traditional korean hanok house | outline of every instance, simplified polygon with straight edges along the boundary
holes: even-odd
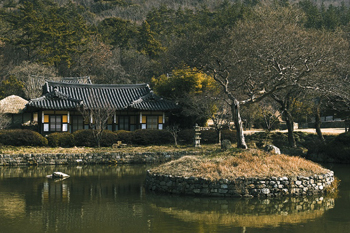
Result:
[[[105,84],[87,84],[47,81],[43,87],[43,95],[38,98],[30,100],[27,106],[28,111],[33,112],[33,120],[39,123],[39,133],[46,134],[54,132],[73,132],[77,130],[89,128],[94,119],[87,119],[81,109],[101,109],[110,108],[114,111],[107,123],[107,129],[112,131],[123,130],[132,131],[138,129],[163,129],[166,123],[167,115],[170,111],[177,109],[177,105],[173,102],[161,98],[153,93],[148,84],[109,85]]]

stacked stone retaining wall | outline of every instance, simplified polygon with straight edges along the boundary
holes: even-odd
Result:
[[[192,177],[176,177],[169,175],[164,175],[152,174],[148,170],[145,185],[146,189],[158,192],[162,192],[178,194],[210,196],[231,197],[271,197],[286,196],[290,195],[295,196],[320,194],[324,192],[326,188],[330,186],[334,180],[334,173],[331,171],[325,174],[306,177],[302,176],[288,177],[253,178],[247,178],[243,177],[232,180],[222,179],[215,181],[208,180],[208,179]]]
[[[137,163],[138,164],[167,162],[168,161],[179,158],[186,155],[194,155],[199,153],[193,152],[181,151],[183,152],[158,152],[136,153],[126,153],[118,152],[98,153],[74,154],[0,154],[0,166],[14,166],[37,165],[59,165],[82,164],[114,164],[118,163],[125,164]]]

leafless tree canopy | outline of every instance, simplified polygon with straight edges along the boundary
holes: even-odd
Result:
[[[83,115],[84,121],[89,123],[90,129],[92,129],[93,135],[97,143],[97,146],[100,147],[103,133],[107,126],[108,120],[112,120],[116,110],[112,108],[113,107],[106,105],[101,107],[99,102],[98,102],[93,94],[91,94],[88,101],[89,107],[86,102],[82,106],[81,105],[79,109],[82,115]]]

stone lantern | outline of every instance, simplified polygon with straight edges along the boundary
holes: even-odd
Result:
[[[201,136],[200,138],[201,134],[201,127],[196,124],[194,128],[195,132],[194,137],[194,147],[201,147],[200,142]]]

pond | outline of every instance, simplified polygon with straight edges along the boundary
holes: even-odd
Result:
[[[273,199],[240,199],[206,198],[164,195],[146,192],[143,187],[143,183],[148,165],[118,165],[116,166],[80,166],[74,167],[62,166],[58,167],[50,166],[28,167],[0,167],[0,232],[9,233],[34,233],[54,232],[75,233],[82,232],[86,233],[139,232],[199,232],[247,232],[292,232],[305,233],[315,232],[319,233],[344,232],[350,232],[350,180],[349,165],[324,165],[334,171],[336,176],[341,180],[340,192],[338,198],[322,197],[304,197]],[[60,171],[72,176],[68,179],[60,181],[55,181],[45,178],[54,171]]]

